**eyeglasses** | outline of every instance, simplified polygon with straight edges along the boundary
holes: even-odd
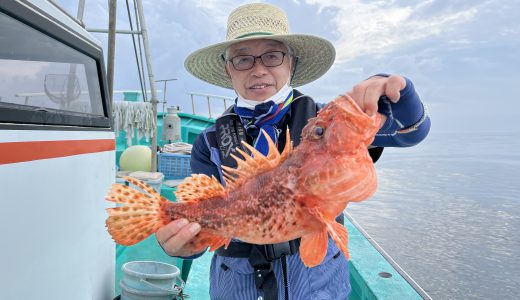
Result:
[[[273,51],[271,52],[267,52],[259,56],[247,55],[242,55],[236,56],[228,60],[228,61],[232,63],[233,67],[238,71],[242,71],[252,69],[258,57],[261,60],[263,65],[267,67],[274,67],[278,66],[282,64],[284,59],[285,53],[281,51]]]

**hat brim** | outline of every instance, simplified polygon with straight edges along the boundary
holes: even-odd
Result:
[[[333,63],[335,58],[335,50],[333,45],[325,39],[313,35],[295,34],[288,34],[286,35],[273,35],[251,36],[224,42],[203,48],[194,52],[187,57],[184,64],[186,69],[193,75],[198,78],[209,83],[225,88],[232,89],[232,85],[230,80],[225,71],[225,63],[222,56],[227,48],[231,45],[239,42],[256,39],[268,39],[282,42],[288,46],[294,51],[294,55],[298,57],[298,62],[291,86],[296,87],[301,86],[311,82],[319,78],[326,73]]]

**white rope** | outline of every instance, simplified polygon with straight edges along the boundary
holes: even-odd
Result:
[[[147,142],[153,137],[156,126],[156,119],[153,115],[152,103],[146,102],[139,102],[115,101],[113,107],[114,127],[116,135],[119,135],[120,131],[126,131],[127,145],[128,146],[132,145],[132,140],[134,136],[134,131],[137,131],[137,139],[140,139],[144,137]]]
[[[179,154],[183,154],[190,155],[192,150],[192,145],[187,143],[181,142],[176,142],[178,143],[165,144],[162,150],[162,152],[168,153]]]

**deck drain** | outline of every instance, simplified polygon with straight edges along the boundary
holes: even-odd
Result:
[[[393,275],[387,272],[380,272],[378,275],[383,278],[391,278],[392,276]]]

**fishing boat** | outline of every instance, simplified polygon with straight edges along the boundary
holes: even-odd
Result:
[[[166,113],[153,111],[157,126],[154,140],[132,138],[130,144],[124,129],[115,134],[112,96],[107,79],[101,43],[92,36],[78,19],[70,15],[52,1],[38,0],[0,1],[0,171],[2,215],[0,225],[4,230],[0,252],[0,299],[113,299],[120,294],[121,266],[130,261],[156,261],[176,265],[181,271],[180,277],[186,282],[182,294],[194,299],[209,299],[209,263],[212,253],[208,253],[193,261],[170,257],[163,252],[153,236],[138,244],[128,247],[115,245],[105,229],[106,210],[111,204],[103,200],[108,189],[115,181],[121,155],[132,144],[148,145],[151,149],[164,146],[169,140],[161,139]],[[345,225],[349,232],[351,299],[430,299],[427,294],[362,228],[350,215],[346,214]],[[180,141],[192,143],[197,134],[215,122],[212,116],[203,116],[192,111],[176,113],[180,120]],[[143,102],[142,93],[125,90],[123,102]],[[161,194],[173,202],[175,188],[162,184],[158,186]],[[187,164],[188,156],[177,156],[178,164]]]

